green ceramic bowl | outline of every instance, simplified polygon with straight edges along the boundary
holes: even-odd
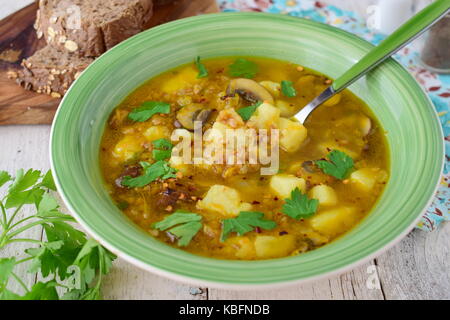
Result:
[[[411,229],[429,203],[437,186],[443,164],[443,141],[441,129],[433,107],[425,93],[408,72],[392,59],[352,86],[351,90],[369,105],[386,130],[391,152],[391,178],[379,203],[367,218],[348,234],[323,248],[294,257],[263,261],[226,261],[200,257],[168,246],[144,233],[121,213],[111,200],[104,186],[99,167],[99,144],[107,119],[111,112],[124,98],[145,81],[169,69],[192,61],[197,56],[204,58],[223,56],[264,56],[294,62],[316,70],[335,78],[341,74],[372,48],[370,44],[346,32],[321,24],[289,16],[252,13],[233,13],[200,16],[169,23],[142,33],[120,44],[95,61],[72,86],[61,105],[55,119],[51,136],[51,155],[52,167],[58,188],[66,204],[80,223],[92,236],[121,257],[143,268],[174,279],[219,287],[243,288],[276,285],[311,279],[345,270],[371,258],[397,241]]]

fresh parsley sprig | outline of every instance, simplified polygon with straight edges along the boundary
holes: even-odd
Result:
[[[285,203],[282,208],[282,212],[287,215],[293,218],[298,220],[302,218],[308,218],[314,215],[318,209],[319,201],[316,199],[309,199],[307,195],[302,193],[297,187],[291,193],[291,199],[285,199]]]
[[[281,82],[281,89],[284,96],[289,97],[295,97],[297,94],[296,90],[293,86],[293,82],[291,81],[284,80],[282,81]]]
[[[254,78],[259,69],[257,64],[243,58],[237,58],[234,63],[229,66],[229,74],[234,77]]]
[[[222,221],[222,228],[221,241],[225,241],[230,233],[235,232],[241,236],[247,233],[253,231],[257,227],[259,227],[268,230],[274,229],[277,225],[275,221],[268,220],[264,219],[264,213],[258,212],[246,212],[244,211],[239,213],[239,214],[236,218],[226,219]]]
[[[199,72],[197,76],[197,78],[204,78],[208,76],[208,71],[205,66],[205,65],[201,63],[200,59],[200,55],[199,57],[198,55],[195,61],[196,66]]]
[[[169,140],[162,138],[152,142],[153,148],[152,153],[153,159],[157,160],[157,161],[161,160],[165,160],[171,157],[172,150],[174,146],[173,145]]]
[[[257,102],[256,104],[246,107],[244,107],[238,110],[237,112],[241,117],[244,121],[248,121],[254,113],[258,107],[263,103],[261,102]]]
[[[145,186],[158,179],[163,180],[176,177],[175,172],[176,174],[177,170],[170,167],[167,161],[160,160],[152,164],[144,161],[140,162],[141,167],[144,169],[144,173],[140,176],[136,177],[127,176],[123,177],[121,184],[126,187],[133,188],[140,188]]]
[[[0,300],[9,300],[13,299],[32,300],[82,299],[87,300],[102,298],[100,290],[103,276],[109,272],[115,256],[104,248],[94,240],[86,238],[85,234],[71,226],[68,222],[75,222],[72,217],[61,212],[57,201],[49,194],[50,190],[57,191],[50,171],[43,176],[39,170],[31,170],[25,171],[20,169],[13,178],[7,171],[0,171],[0,188],[7,186],[5,195],[0,201],[0,253],[6,246],[18,243],[27,243],[34,246],[25,250],[25,256],[19,259],[15,257],[6,257],[0,258]],[[29,289],[14,270],[19,264],[29,262],[29,272],[38,273],[49,280],[38,282]],[[22,234],[29,229],[42,226],[47,240],[23,238]],[[35,213],[21,219],[16,218],[25,205],[34,205]],[[8,289],[9,281],[17,281],[24,291],[22,295]]]
[[[142,122],[146,121],[152,117],[156,114],[160,113],[161,114],[166,114],[170,113],[170,104],[165,102],[155,101],[148,101],[143,103],[138,107],[133,110],[129,113],[128,118],[134,121],[138,122]]]
[[[351,170],[354,166],[354,162],[352,158],[345,153],[341,151],[337,150],[333,150],[327,155],[328,161],[324,160],[319,160],[314,163],[325,173],[332,176],[338,179],[343,180],[347,177]]]
[[[202,226],[201,219],[202,219],[201,215],[180,210],[168,216],[161,221],[156,223],[152,225],[152,228],[162,231],[167,231],[177,237],[179,246],[187,246],[193,238],[198,232]]]

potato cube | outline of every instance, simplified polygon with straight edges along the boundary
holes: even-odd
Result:
[[[298,106],[292,103],[282,100],[276,100],[275,104],[278,109],[280,109],[280,113],[281,117],[289,118],[295,115],[298,111]]]
[[[246,260],[250,260],[255,258],[255,247],[254,242],[247,237],[239,236],[235,236],[237,237],[231,237],[226,240],[225,244],[227,245],[231,245],[233,248],[235,252],[235,256],[240,259]]]
[[[180,70],[178,74],[169,78],[169,79],[162,83],[161,90],[167,93],[174,93],[184,88],[191,87],[195,84],[199,82],[199,79],[197,79],[198,71],[191,66],[189,66]]]
[[[325,106],[334,106],[338,104],[341,100],[342,96],[341,94],[337,94],[322,104]]]
[[[312,228],[321,233],[328,236],[333,237],[343,233],[347,231],[352,227],[358,222],[357,211],[354,207],[340,207],[335,209],[331,209],[324,211],[320,212],[311,218],[309,221]]]
[[[281,87],[280,83],[275,82],[271,81],[261,81],[259,84],[265,88],[273,97],[279,97],[281,92]]]
[[[287,152],[295,152],[299,150],[305,140],[307,136],[307,130],[301,123],[283,118],[279,118],[280,140],[280,144],[281,148]]]
[[[310,190],[309,195],[312,198],[319,200],[320,207],[321,206],[333,206],[337,204],[338,200],[337,195],[335,191],[332,187],[325,185],[317,185]]]
[[[378,168],[364,168],[353,172],[350,176],[351,183],[360,189],[367,192],[373,189],[373,188],[377,182],[383,182],[387,180],[387,172]]]
[[[280,110],[272,105],[267,103],[263,103],[257,108],[255,112],[252,116],[247,123],[249,127],[257,128],[260,129],[264,129],[277,128],[280,116]]]
[[[208,191],[205,197],[197,202],[197,208],[200,209],[217,212],[222,214],[226,216],[236,216],[242,211],[248,211],[252,208],[251,204],[247,203],[241,201],[241,197],[237,190],[226,186],[220,185],[213,185]]]
[[[128,135],[118,142],[114,148],[112,153],[114,157],[122,161],[126,161],[131,159],[137,155],[138,153],[143,151],[144,149],[142,145],[143,141],[135,136]]]
[[[335,122],[335,126],[339,128],[343,128],[343,130],[351,130],[357,135],[363,137],[370,133],[372,129],[372,122],[370,118],[363,114],[359,113],[354,113],[340,119]]]
[[[296,238],[292,235],[276,236],[266,236],[258,235],[255,240],[255,248],[257,257],[263,259],[277,258],[286,256],[290,254],[295,249],[296,243]]]
[[[189,174],[190,170],[190,166],[189,164],[185,164],[182,156],[173,156],[173,154],[169,160],[169,166],[179,171],[185,175]]]
[[[306,182],[303,178],[299,178],[293,175],[285,174],[278,174],[271,177],[270,186],[273,192],[277,195],[284,199],[290,198],[292,192],[295,188],[299,188],[299,189],[303,194],[306,189]]]
[[[149,128],[143,133],[144,137],[150,141],[154,141],[162,138],[169,139],[171,134],[170,129],[165,126],[152,126]]]
[[[365,136],[369,134],[372,128],[372,123],[371,119],[366,116],[360,116],[358,120],[358,126],[362,133],[364,137]]]

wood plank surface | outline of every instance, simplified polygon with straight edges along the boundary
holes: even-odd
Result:
[[[61,99],[56,99],[44,94],[39,94],[25,90],[8,78],[7,73],[18,69],[22,60],[30,56],[37,50],[45,45],[45,41],[37,39],[33,26],[36,16],[37,4],[33,3],[0,21],[0,125],[17,124],[51,124],[53,118]],[[152,18],[146,27],[147,29],[166,22],[190,16],[218,11],[215,0],[178,0],[170,4],[156,7]]]

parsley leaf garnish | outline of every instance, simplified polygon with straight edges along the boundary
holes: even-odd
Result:
[[[0,288],[5,287],[8,279],[12,273],[16,263],[16,261],[15,257],[10,257],[12,258],[0,258]]]
[[[0,171],[0,187],[1,187],[7,182],[11,180],[12,178],[9,174],[8,172],[4,171]]]
[[[229,74],[234,77],[237,77],[252,78],[255,76],[258,71],[258,67],[256,63],[247,60],[243,58],[237,58],[234,63],[229,66]]]
[[[170,104],[165,102],[151,101],[143,102],[140,107],[136,108],[130,112],[128,116],[131,120],[139,122],[143,122],[148,120],[154,115],[158,113],[165,114],[170,113]]]
[[[160,178],[163,180],[170,178],[175,178],[176,169],[171,168],[166,161],[161,160],[151,164],[147,162],[140,162],[140,164],[144,170],[144,173],[140,176],[134,178],[129,176],[125,176],[122,180],[121,185],[131,188],[138,188],[143,187]]]
[[[13,182],[9,187],[8,190],[10,194],[12,194],[20,192],[25,190],[34,185],[40,177],[42,173],[38,170],[29,169],[25,174],[23,169],[19,169],[16,174],[16,177]]]
[[[197,57],[195,61],[196,66],[199,72],[197,76],[197,78],[203,78],[208,76],[208,72],[206,68],[200,61],[200,56],[197,56]]]
[[[255,227],[259,227],[268,230],[274,229],[278,225],[274,221],[263,219],[265,213],[257,212],[250,212],[242,211],[236,218],[226,219],[222,221],[223,226],[222,227],[221,241],[225,241],[231,232],[235,232],[239,235],[244,235],[244,234],[254,230]]]
[[[44,190],[37,188],[33,188],[31,189],[19,192],[15,192],[11,193],[5,203],[5,208],[8,209],[15,207],[18,207],[22,205],[29,204],[33,204],[37,205],[40,199],[43,195],[44,194]]]
[[[185,246],[189,244],[192,239],[198,232],[202,228],[201,219],[202,219],[201,215],[184,211],[179,210],[172,214],[167,217],[161,221],[152,225],[152,228],[157,229],[161,231],[167,231],[177,237],[179,246]]]
[[[293,82],[291,81],[284,80],[282,81],[281,82],[281,89],[284,96],[289,97],[294,97],[297,95],[296,90],[293,86]]]
[[[338,179],[342,180],[346,178],[350,172],[354,165],[353,159],[345,153],[341,151],[337,150],[332,150],[327,157],[330,161],[323,160],[319,160],[314,163],[325,173],[332,176]]]
[[[57,191],[56,186],[53,179],[52,173],[49,169],[42,179],[41,184],[41,186],[50,189],[48,190]]]
[[[152,144],[155,148],[160,149],[172,149],[173,145],[168,139],[162,138],[157,140],[156,140],[152,142]]]
[[[22,299],[23,300],[58,300],[59,298],[58,294],[56,290],[57,282],[54,280],[52,280],[48,282],[37,282],[32,288]]]
[[[302,194],[298,188],[295,188],[291,193],[291,199],[285,199],[285,203],[282,208],[282,212],[287,215],[295,219],[308,218],[312,216],[317,210],[319,202],[317,199],[309,199],[306,194]]]
[[[6,299],[27,300],[91,299],[99,299],[102,280],[102,275],[108,273],[115,256],[104,248],[94,240],[86,238],[86,235],[67,223],[75,221],[72,217],[61,212],[57,200],[48,193],[56,187],[50,171],[43,176],[39,170],[18,170],[15,178],[4,171],[0,171],[0,186],[10,182],[5,196],[0,198],[0,250],[9,245],[18,242],[36,245],[25,250],[26,257],[19,259],[12,257],[0,258],[0,300]],[[36,283],[31,288],[27,287],[14,271],[17,265],[30,260],[29,272],[38,273],[40,278],[50,277],[49,281]],[[24,238],[22,233],[34,227],[43,227],[46,240]],[[23,296],[6,289],[9,281],[15,281],[26,291]],[[36,212],[23,218],[19,219],[21,207],[30,204],[35,204]],[[7,210],[14,207],[14,210]]]
[[[129,203],[125,201],[120,201],[122,202],[117,203],[117,207],[121,210],[124,210],[128,208],[129,207]]]
[[[262,103],[263,102],[257,102],[256,104],[246,107],[239,109],[237,112],[241,117],[244,121],[248,121],[256,110]]]
[[[169,140],[162,138],[152,142],[154,148],[152,151],[152,155],[154,159],[158,161],[160,160],[164,160],[170,158],[173,147],[173,145]]]

